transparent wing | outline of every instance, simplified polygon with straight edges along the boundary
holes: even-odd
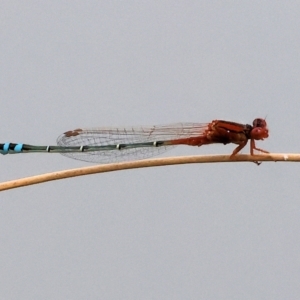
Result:
[[[203,135],[208,124],[192,123],[178,123],[169,125],[155,126],[116,128],[105,128],[83,129],[77,129],[63,134],[58,137],[57,142],[58,146],[83,146],[88,145],[99,146],[125,144],[128,145],[138,143],[143,143],[159,141],[171,141],[179,138],[188,137],[197,137]],[[112,150],[104,150],[92,152],[80,153],[63,153],[61,154],[71,158],[89,162],[102,163],[108,163],[144,159],[158,155],[173,148],[175,146],[163,146],[157,147],[146,145],[142,147],[120,150],[116,149]]]

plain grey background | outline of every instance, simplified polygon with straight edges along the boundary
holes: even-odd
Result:
[[[49,1],[0,1],[1,42],[1,142],[20,142],[41,145],[55,144],[57,136],[65,131],[81,127],[147,125],[182,122],[208,122],[214,119],[222,119],[251,124],[255,117],[267,118],[271,137],[256,145],[272,152],[299,152],[300,40],[299,1]],[[177,166],[116,172],[63,180],[2,192],[0,198],[0,299],[297,299],[300,295],[300,226],[299,165],[295,163],[264,163],[258,167],[252,163],[232,163]],[[0,182],[44,173],[90,165],[56,154],[25,154],[1,156]],[[166,155],[231,153],[235,145],[214,145],[199,147],[178,147]],[[249,153],[249,145],[242,152]]]

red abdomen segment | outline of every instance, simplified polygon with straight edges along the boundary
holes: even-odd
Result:
[[[208,126],[203,131],[199,133],[199,136],[195,137],[184,138],[171,141],[170,140],[170,144],[175,145],[181,145],[179,144],[194,146],[200,146],[208,144],[219,143],[225,144],[232,143],[239,144],[243,143],[247,143],[247,142],[251,128],[251,126],[227,121],[215,120],[208,124]]]

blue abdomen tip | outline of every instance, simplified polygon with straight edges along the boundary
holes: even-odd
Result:
[[[10,143],[5,143],[3,146],[3,154],[7,154],[9,150],[9,147]]]
[[[23,145],[24,144],[17,144],[14,148],[14,152],[20,153],[21,151],[22,153]]]

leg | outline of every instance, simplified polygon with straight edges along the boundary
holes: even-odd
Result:
[[[242,142],[241,142],[237,148],[235,148],[230,157],[230,159],[233,159],[234,156],[246,146],[247,142],[247,140]]]
[[[270,153],[267,151],[256,147],[255,142],[255,140],[253,139],[251,139],[250,146],[250,154],[253,155],[254,155],[254,150],[255,150],[265,153]]]

